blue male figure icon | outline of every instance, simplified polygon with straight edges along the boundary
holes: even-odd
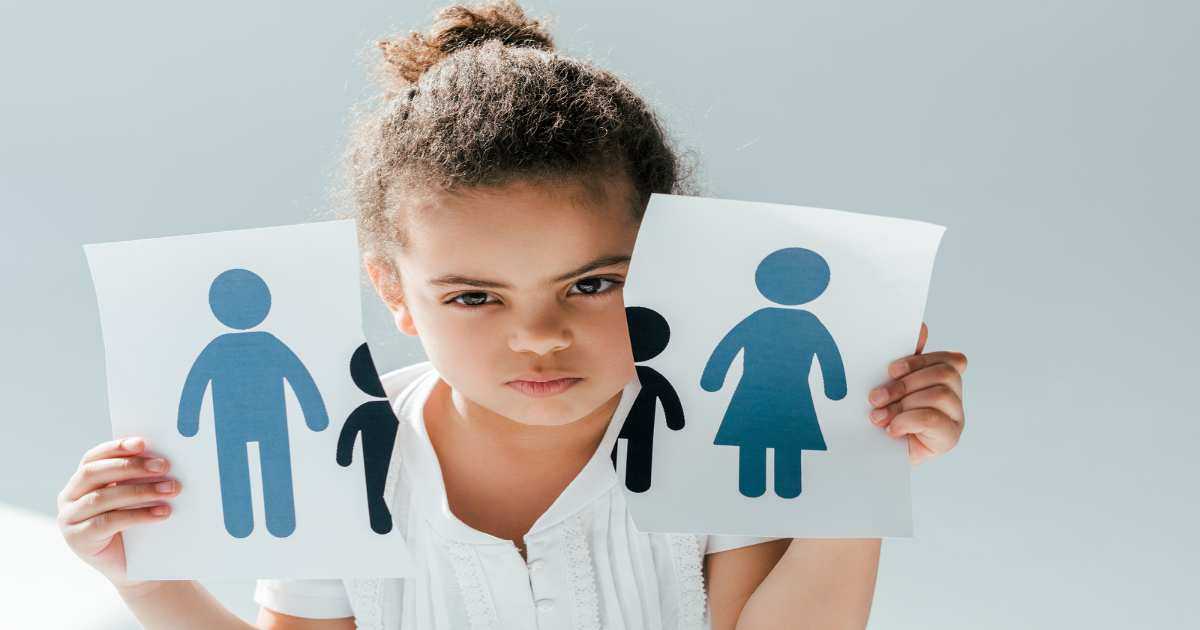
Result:
[[[747,316],[725,335],[708,359],[701,378],[702,389],[712,392],[720,389],[733,358],[744,348],[743,372],[714,439],[714,444],[739,446],[739,492],[749,498],[765,494],[766,448],[775,449],[775,493],[782,498],[794,498],[801,493],[801,450],[828,450],[817,419],[808,380],[814,355],[820,363],[826,396],[835,401],[845,397],[847,386],[841,355],[830,333],[815,315],[803,309],[764,307]],[[784,248],[767,255],[758,265],[754,279],[761,294],[776,304],[790,305],[803,304],[821,295],[830,282],[830,268],[822,256],[805,248]]]
[[[178,429],[186,438],[197,435],[200,410],[208,384],[212,382],[212,400],[224,521],[227,532],[236,538],[247,537],[254,528],[249,477],[248,442],[258,442],[267,530],[276,537],[288,537],[296,528],[291,464],[284,390],[285,381],[291,385],[310,430],[323,431],[329,422],[325,406],[313,378],[291,349],[268,331],[229,332],[213,339],[201,352],[186,377],[179,405]],[[230,269],[218,275],[209,288],[209,303],[214,316],[226,326],[244,331],[260,324],[270,311],[271,295],[263,278],[246,269]]]

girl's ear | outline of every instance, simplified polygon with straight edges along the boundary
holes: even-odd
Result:
[[[374,288],[381,299],[392,314],[397,327],[403,333],[410,336],[418,336],[410,310],[406,304],[399,275],[392,261],[384,259],[376,254],[368,254],[363,257],[363,262]]]

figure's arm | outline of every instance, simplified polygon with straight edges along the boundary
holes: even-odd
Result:
[[[309,428],[314,431],[322,431],[328,426],[329,420],[323,400],[312,376],[297,355],[288,347],[280,341],[276,341],[283,354],[282,364],[284,375],[296,396],[306,423]]]
[[[667,382],[659,391],[665,415],[665,420],[668,427],[673,430],[680,430],[684,428],[685,424],[685,417],[681,402],[674,388]]]
[[[843,361],[835,341],[824,325],[814,319],[814,325],[818,328],[820,335],[820,340],[817,344],[817,357],[821,367],[826,396],[832,400],[839,400],[845,397],[847,390],[846,376]]]
[[[798,538],[771,541],[743,548],[719,552],[705,556],[713,630],[735,630],[866,628],[875,588],[881,543],[880,539],[807,539]]]
[[[724,379],[732,361],[742,348],[741,331],[742,323],[739,323],[724,336],[712,353],[705,366],[701,379],[701,387],[706,391],[718,391],[723,385]]]
[[[355,409],[350,415],[344,424],[339,435],[336,457],[336,461],[340,466],[347,467],[352,463],[353,453],[353,448],[360,432],[362,423],[359,419],[361,416],[359,409]]]
[[[212,377],[212,372],[209,366],[211,359],[211,347],[215,340],[202,350],[190,369],[185,380],[179,403],[177,422],[178,431],[185,437],[192,437],[198,433],[199,417],[205,392]]]

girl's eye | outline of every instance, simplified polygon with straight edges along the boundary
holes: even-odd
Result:
[[[575,283],[575,287],[587,285],[588,286],[594,286],[589,283],[600,283],[607,282],[614,287],[623,283],[621,281],[612,279],[597,277],[588,278]],[[583,293],[583,295],[594,296],[601,295],[610,291],[602,291],[598,286]]]
[[[574,287],[588,287],[580,295],[591,297],[599,297],[611,292],[613,287],[620,286],[624,281],[614,279],[596,277],[585,279],[575,283]],[[446,302],[448,304],[452,303],[467,308],[476,308],[497,302],[487,300],[489,294],[482,292],[470,292],[457,295]],[[607,290],[603,290],[600,285],[606,282],[611,285]]]
[[[471,292],[458,295],[447,302],[458,304],[465,307],[477,307],[490,303],[486,301],[488,294],[481,292]],[[465,303],[459,300],[466,299]]]

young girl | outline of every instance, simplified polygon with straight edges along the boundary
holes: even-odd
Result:
[[[622,419],[638,392],[621,291],[642,214],[652,192],[685,192],[682,168],[655,116],[629,86],[610,73],[556,52],[549,35],[510,1],[443,9],[430,33],[382,43],[386,95],[356,126],[347,156],[347,173],[369,277],[403,333],[418,336],[430,360],[383,375],[384,386],[400,421],[384,495],[399,535],[405,536],[417,561],[412,579],[259,580],[260,628],[292,629],[625,628],[862,628],[873,596],[880,540],[785,539],[644,533],[635,528],[609,456]],[[182,490],[163,459],[150,459],[144,439],[132,437],[93,447],[58,496],[60,529],[72,549],[111,580],[145,628],[248,628],[197,583],[188,581],[133,582],[126,578],[121,531],[169,517],[169,500]],[[967,359],[957,352],[921,353],[927,333],[923,325],[916,353],[890,365],[891,381],[870,392],[871,422],[907,443],[912,463],[954,447],[963,427],[962,379]]]

